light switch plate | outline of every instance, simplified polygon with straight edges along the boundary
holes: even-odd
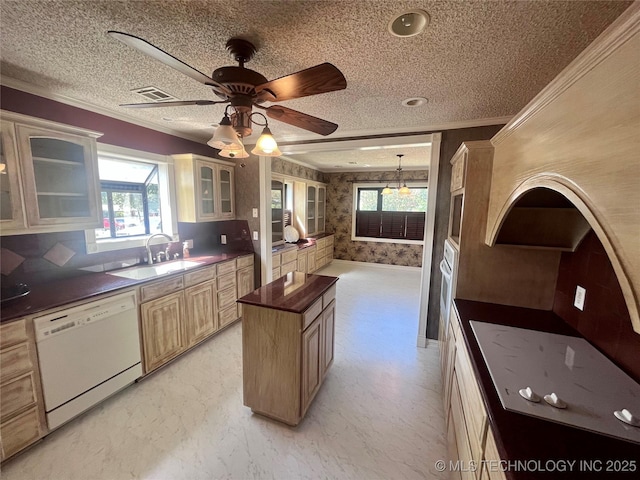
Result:
[[[258,208],[253,208],[252,213],[253,211],[253,218],[258,218]]]
[[[253,240],[259,240],[258,231],[253,231]]]
[[[227,245],[227,236],[223,234],[222,236],[221,234],[221,244],[225,245],[226,243]]]
[[[577,286],[574,301],[574,306],[577,308],[582,311],[584,310],[584,305],[586,294],[586,289],[580,286]]]

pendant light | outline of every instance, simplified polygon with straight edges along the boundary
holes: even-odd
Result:
[[[248,158],[249,156],[245,149],[241,139],[239,139],[240,143],[240,148],[229,146],[224,147],[219,153],[220,156],[227,158]]]
[[[397,188],[399,194],[404,196],[411,195],[411,191],[404,180],[402,170],[401,164],[401,160],[404,155],[402,154],[398,154],[399,164],[396,170]],[[387,183],[386,187],[382,190],[381,195],[388,195],[393,193],[393,190],[389,187],[389,183]]]

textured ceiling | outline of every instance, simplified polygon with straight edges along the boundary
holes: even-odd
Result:
[[[196,0],[144,1],[89,0],[78,1],[1,0],[0,4],[1,72],[5,85],[13,78],[43,91],[84,102],[117,116],[174,132],[204,142],[211,136],[211,125],[220,121],[224,106],[196,106],[153,109],[125,109],[118,104],[145,101],[130,90],[152,85],[182,100],[217,99],[205,86],[107,36],[106,31],[112,29],[140,36],[208,75],[217,67],[235,64],[224,49],[227,39],[240,35],[255,42],[259,51],[247,66],[272,79],[324,62],[331,62],[343,72],[348,82],[347,90],[283,102],[285,106],[340,124],[338,130],[328,138],[422,130],[457,122],[472,123],[515,114],[549,82],[631,3],[618,1],[406,1],[402,0],[274,1],[259,0],[205,1]],[[400,39],[387,33],[387,23],[398,14],[419,7],[430,13],[431,23],[422,35]],[[273,120],[270,125],[278,141],[316,140],[322,137]],[[402,99],[416,96],[428,97],[427,106],[412,109],[401,106]],[[327,167],[346,161],[371,162],[342,153],[323,161]],[[397,163],[393,152],[390,156],[389,166]]]

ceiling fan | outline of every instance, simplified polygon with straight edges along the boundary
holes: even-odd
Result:
[[[130,34],[112,30],[107,33],[116,39],[210,87],[220,100],[201,100],[169,101],[154,103],[125,104],[120,106],[135,108],[154,108],[171,106],[208,105],[227,103],[235,110],[230,119],[232,125],[242,138],[251,134],[251,117],[253,107],[264,110],[268,117],[324,136],[331,134],[338,128],[337,124],[279,105],[261,106],[265,102],[282,101],[346,89],[346,79],[339,69],[329,63],[324,63],[269,81],[261,74],[244,66],[256,53],[256,48],[250,41],[240,38],[232,38],[226,43],[226,48],[239,65],[222,67],[215,69],[210,77],[143,39]]]

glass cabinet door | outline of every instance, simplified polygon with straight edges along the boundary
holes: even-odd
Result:
[[[306,231],[307,235],[310,235],[316,233],[316,186],[307,186],[307,226]]]
[[[80,136],[59,133],[53,134],[46,130],[16,125],[16,132],[18,136],[20,152],[24,162],[24,172],[25,204],[27,211],[27,217],[29,225],[84,224],[91,220],[98,221],[95,168],[91,140]]]
[[[326,195],[326,188],[320,185],[317,189],[317,233],[323,233],[325,230],[325,221],[326,203],[325,199]]]
[[[220,209],[220,216],[226,218],[231,218],[234,214],[234,209],[233,205],[234,201],[233,182],[233,172],[231,168],[223,167],[219,167]]]
[[[271,213],[272,235],[272,243],[281,242],[284,240],[284,185],[283,181],[276,179],[272,179],[271,186]]]
[[[20,195],[21,186],[18,172],[17,157],[14,128],[11,122],[1,121],[0,150],[0,222],[2,228],[21,227],[25,226],[24,217]]]
[[[214,216],[216,212],[215,185],[215,172],[214,167],[203,162],[197,162],[198,175],[199,179],[199,186],[200,190],[199,194],[200,216],[205,218]]]

